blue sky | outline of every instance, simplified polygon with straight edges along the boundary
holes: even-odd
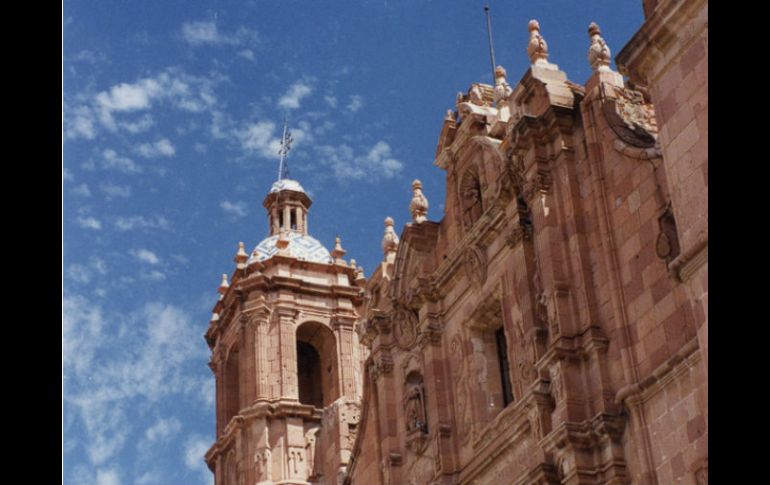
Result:
[[[65,1],[63,5],[63,102],[64,290],[63,313],[64,407],[64,479],[66,484],[200,485],[214,483],[201,458],[214,438],[214,381],[207,365],[209,352],[204,338],[221,273],[231,273],[239,240],[251,251],[268,233],[262,201],[277,172],[277,144],[283,115],[288,116],[295,140],[290,159],[290,176],[299,180],[315,200],[309,215],[310,233],[331,249],[338,233],[347,252],[370,274],[380,260],[384,217],[393,216],[398,230],[407,222],[411,180],[421,178],[433,221],[442,218],[445,173],[431,164],[443,116],[454,104],[455,95],[477,81],[491,83],[482,1],[151,1]],[[527,70],[527,21],[538,18],[553,61],[580,85],[589,78],[587,26],[592,21],[599,23],[614,57],[642,23],[641,1],[596,1],[491,2],[496,61],[507,69],[510,83],[515,84]]]

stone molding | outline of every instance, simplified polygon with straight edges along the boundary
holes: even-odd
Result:
[[[689,248],[687,251],[684,251],[668,265],[669,270],[676,275],[678,281],[683,283],[688,281],[697,271],[702,266],[708,261],[708,239],[705,238]]]
[[[666,387],[669,383],[694,366],[700,361],[701,355],[696,337],[683,346],[678,352],[659,366],[649,375],[639,382],[627,386],[619,390],[616,394],[615,400],[618,405],[637,405],[645,402]]]

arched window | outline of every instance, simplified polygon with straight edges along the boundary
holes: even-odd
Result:
[[[317,322],[305,322],[297,328],[296,336],[297,356],[298,389],[299,399],[302,404],[309,404],[319,408],[327,406],[340,397],[336,340],[333,332],[326,326]]]

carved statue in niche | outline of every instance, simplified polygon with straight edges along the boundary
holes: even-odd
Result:
[[[405,384],[404,403],[404,407],[406,419],[406,426],[407,432],[417,431],[418,430],[424,433],[428,433],[427,417],[425,405],[423,378],[419,373],[412,371],[407,377]]]
[[[463,349],[463,338],[458,334],[453,337],[450,345],[451,355],[457,356],[460,362],[453,366],[454,374],[454,387],[456,398],[456,422],[458,429],[458,435],[463,443],[466,443],[470,437],[472,424],[469,400],[469,394],[467,386],[468,374],[467,356]]]
[[[460,194],[463,219],[466,229],[470,229],[483,213],[482,190],[479,176],[475,169],[470,169],[465,172],[462,178],[460,185]]]

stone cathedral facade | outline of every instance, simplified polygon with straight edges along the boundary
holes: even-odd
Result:
[[[353,261],[346,262],[339,240],[331,253],[308,234],[309,197],[296,180],[278,180],[264,200],[272,233],[249,254],[239,247],[232,276],[225,275],[207,334],[217,386],[216,441],[205,457],[218,485],[499,485],[620,485],[708,485],[708,189],[707,4],[705,0],[645,0],[645,24],[614,59],[622,75],[610,68],[610,52],[597,25],[589,25],[586,45],[593,74],[582,85],[569,80],[548,55],[547,26],[529,22],[531,64],[514,85],[503,68],[497,67],[494,86],[476,82],[459,95],[440,128],[434,165],[444,173],[447,188],[442,219],[427,219],[429,199],[419,180],[412,183],[411,218],[398,234],[393,218],[385,218],[382,262],[367,279]]]

